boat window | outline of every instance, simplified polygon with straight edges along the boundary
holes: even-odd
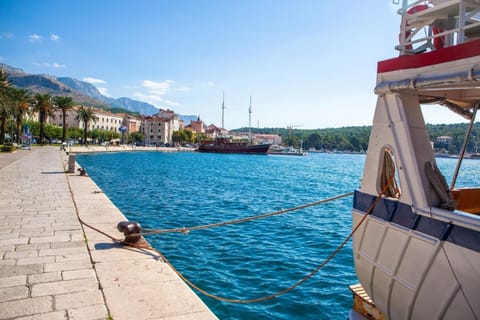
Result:
[[[396,164],[391,147],[385,147],[383,153],[383,157],[381,161],[380,176],[378,183],[378,188],[379,192],[383,191],[385,196],[395,198],[400,198],[401,193],[398,181],[398,173],[396,170]]]

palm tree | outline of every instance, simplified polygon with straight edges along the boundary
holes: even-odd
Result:
[[[44,129],[45,123],[49,117],[54,117],[54,109],[52,101],[52,97],[48,94],[37,93],[34,97],[34,101],[33,106],[35,111],[39,112],[40,135],[40,144],[44,143],[45,134]]]
[[[4,144],[5,140],[7,121],[10,105],[10,97],[9,88],[11,84],[8,79],[6,72],[2,69],[0,71],[0,144]]]
[[[28,113],[33,102],[31,95],[29,91],[25,89],[12,87],[10,88],[11,92],[13,112],[15,118],[16,126],[15,131],[17,139],[17,143],[20,144],[21,142],[21,130],[25,115]]]
[[[57,110],[61,110],[62,112],[62,142],[66,142],[66,114],[68,110],[73,108],[74,103],[72,98],[71,97],[63,96],[57,96],[53,98],[53,101]]]
[[[87,137],[88,125],[91,121],[95,122],[99,119],[98,118],[95,114],[92,108],[86,108],[82,105],[77,111],[77,115],[75,119],[83,122],[84,126],[84,133],[83,144],[86,145],[87,143]]]

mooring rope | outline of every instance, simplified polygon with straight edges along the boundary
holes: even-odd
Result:
[[[316,268],[301,279],[289,287],[274,293],[260,297],[251,299],[233,299],[224,297],[210,293],[195,284],[187,278],[179,271],[175,267],[160,251],[150,246],[140,246],[135,244],[127,243],[112,236],[86,223],[79,217],[80,223],[102,234],[119,244],[145,250],[151,250],[157,253],[162,260],[186,283],[191,287],[206,296],[219,301],[240,304],[256,303],[272,299],[287,293],[293,290],[311,278],[317,273],[334,258],[353,236],[373,210],[379,201],[380,201],[394,179],[393,175],[384,187],[382,191],[371,205],[357,225],[352,230],[350,233],[332,253],[320,264]],[[259,216],[245,218],[232,221],[229,222],[230,224],[244,222],[243,220],[249,221],[275,215],[286,212],[292,211],[297,208],[303,208],[311,206],[347,196],[353,193],[349,193],[338,196],[308,204]],[[204,228],[207,226],[212,227],[212,225],[218,226],[221,225],[225,225],[225,223],[219,223],[210,225],[198,226]],[[176,232],[182,232],[181,230]]]
[[[128,246],[144,250],[151,250],[157,253],[162,260],[186,283],[191,287],[204,295],[216,300],[230,303],[243,304],[256,303],[272,299],[287,293],[293,290],[311,278],[333,259],[353,236],[367,217],[373,210],[377,203],[381,200],[384,193],[387,189],[388,183],[380,195],[378,195],[358,224],[354,227],[350,233],[332,253],[319,265],[316,268],[301,279],[289,287],[269,295],[251,299],[233,299],[224,297],[210,293],[196,285],[175,268],[171,262],[158,250],[150,246],[146,247],[125,242],[107,234],[104,232],[86,223],[80,219],[80,222],[84,225],[106,236],[115,242],[119,244]]]
[[[158,234],[173,233],[179,233],[188,234],[189,232],[199,230],[223,226],[239,224],[265,218],[283,214],[290,212],[295,211],[322,204],[343,198],[353,195],[353,192],[347,193],[328,198],[302,205],[286,209],[283,209],[269,213],[232,220],[209,224],[190,227],[186,227],[169,229],[146,229],[140,234],[132,234],[128,236],[138,236],[140,235],[145,236]]]
[[[394,175],[392,175],[379,194],[358,223],[349,234],[331,254],[320,264],[316,268],[294,284],[287,288],[271,294],[256,298],[250,299],[233,299],[224,297],[210,293],[196,285],[175,268],[173,264],[158,250],[149,245],[141,245],[125,242],[124,240],[118,239],[99,229],[90,225],[81,219],[70,182],[67,177],[67,182],[75,207],[77,216],[81,224],[101,234],[110,239],[115,243],[143,250],[151,250],[158,254],[161,259],[186,283],[191,287],[201,293],[213,299],[225,302],[240,304],[256,303],[272,299],[287,293],[293,290],[311,278],[333,259],[354,235],[372,211],[394,181]],[[190,231],[235,224],[256,220],[310,207],[349,196],[353,194],[352,192],[322,200],[287,209],[284,209],[270,213],[254,216],[223,222],[187,228],[150,230],[142,235],[147,235],[171,232],[178,232],[187,233]]]
[[[272,299],[287,293],[293,290],[311,278],[333,259],[353,236],[355,234],[362,224],[371,213],[377,204],[379,202],[394,180],[394,174],[387,182],[382,191],[376,198],[357,225],[352,230],[350,233],[332,253],[320,264],[312,271],[301,279],[289,287],[272,294],[257,298],[251,299],[231,299],[212,294],[198,287],[177,270],[161,253],[154,249],[165,261],[181,279],[187,283],[187,284],[201,293],[211,298],[221,301],[240,304],[256,303]]]

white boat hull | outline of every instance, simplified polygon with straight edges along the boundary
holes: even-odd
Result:
[[[391,212],[379,212],[385,208],[382,206],[366,219],[354,236],[353,241],[355,254],[354,258],[357,275],[364,288],[380,310],[389,319],[480,319],[480,217],[472,216],[468,229],[460,224],[453,224],[448,221],[437,219],[391,207]],[[353,209],[354,227],[362,219],[365,213],[363,210]],[[408,205],[403,209],[410,209]]]
[[[399,50],[401,56],[379,62],[377,66],[377,81],[375,92],[378,96],[360,190],[355,193],[353,209],[353,245],[355,269],[362,288],[371,301],[371,307],[381,311],[381,317],[373,317],[366,312],[361,314],[372,319],[480,319],[480,186],[473,184],[459,189],[455,187],[462,159],[467,147],[480,103],[480,34],[476,33],[480,23],[476,17],[480,12],[480,0],[468,1],[464,0],[430,1],[428,5],[420,1],[403,0],[400,12],[402,16]],[[443,106],[470,120],[458,164],[449,185],[437,166],[429,135],[422,112],[422,103]],[[423,39],[423,44],[411,37],[423,28],[429,36]],[[478,183],[478,179],[472,177],[472,183]],[[439,27],[447,29],[438,34]],[[377,198],[379,203],[372,206]],[[357,298],[356,290],[351,290]]]

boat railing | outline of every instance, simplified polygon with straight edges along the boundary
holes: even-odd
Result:
[[[480,38],[480,0],[444,0],[416,1],[402,0],[402,6],[397,12],[402,16],[400,28],[399,43],[395,48],[400,51],[400,55],[409,55],[421,53],[429,50],[431,51],[459,44],[475,39]]]

